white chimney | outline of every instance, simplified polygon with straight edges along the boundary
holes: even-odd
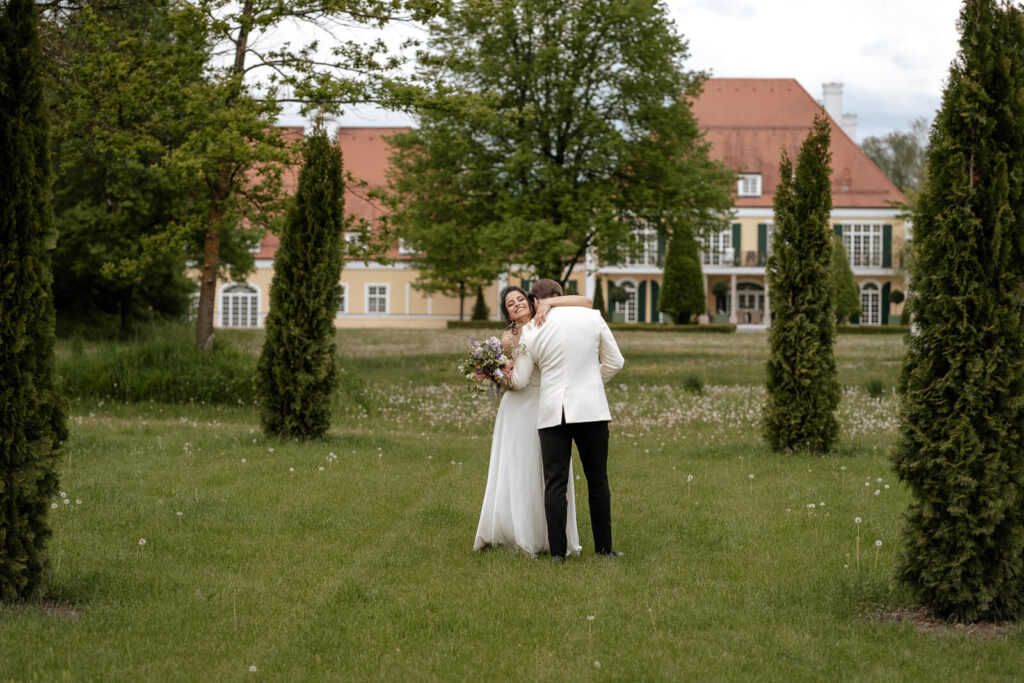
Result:
[[[844,114],[842,110],[842,99],[843,83],[823,83],[823,105],[826,111],[839,125],[846,134],[855,142],[857,141],[856,131],[857,127],[857,114]]]

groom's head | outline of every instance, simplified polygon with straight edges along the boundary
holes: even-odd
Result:
[[[561,285],[556,281],[547,278],[537,280],[531,287],[530,293],[538,300],[541,300],[557,296],[562,296],[563,293]]]

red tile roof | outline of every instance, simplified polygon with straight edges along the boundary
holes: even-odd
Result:
[[[705,82],[703,91],[693,102],[693,110],[712,147],[710,155],[743,172],[760,173],[762,177],[762,196],[735,198],[736,207],[771,207],[773,194],[779,179],[778,167],[781,149],[785,148],[794,162],[816,114],[824,110],[795,79],[712,78]],[[833,207],[838,208],[888,208],[891,202],[901,202],[906,200],[899,190],[842,130],[836,122],[832,120]]]
[[[378,201],[366,197],[368,190],[386,187],[386,174],[390,149],[385,138],[395,133],[407,131],[408,128],[368,128],[339,128],[337,135],[337,144],[342,150],[344,169],[366,185],[346,187],[345,204],[346,213],[372,222],[384,211]],[[278,236],[269,232],[264,238],[257,258],[273,258],[279,243]],[[294,194],[297,184],[297,169],[290,169],[285,173],[284,187],[287,194]],[[290,140],[303,137],[303,128],[283,128],[283,135]]]

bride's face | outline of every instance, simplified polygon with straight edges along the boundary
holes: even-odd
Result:
[[[507,294],[505,301],[506,308],[510,317],[514,322],[522,324],[529,321],[532,316],[527,298],[521,292],[513,291]]]

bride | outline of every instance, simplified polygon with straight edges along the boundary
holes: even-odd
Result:
[[[544,479],[537,423],[537,411],[539,391],[539,370],[535,369],[528,386],[520,391],[506,391],[501,400],[495,421],[486,489],[473,550],[479,550],[489,545],[506,545],[532,555],[549,550],[544,504]],[[539,326],[551,306],[592,306],[590,298],[574,295],[549,298],[538,305],[534,298],[520,287],[510,285],[501,292],[500,309],[506,321],[513,326],[502,338],[502,343],[508,350],[519,343],[521,327],[533,319]],[[581,548],[578,535],[571,464],[567,491],[568,509],[566,532],[569,553],[578,554]]]

